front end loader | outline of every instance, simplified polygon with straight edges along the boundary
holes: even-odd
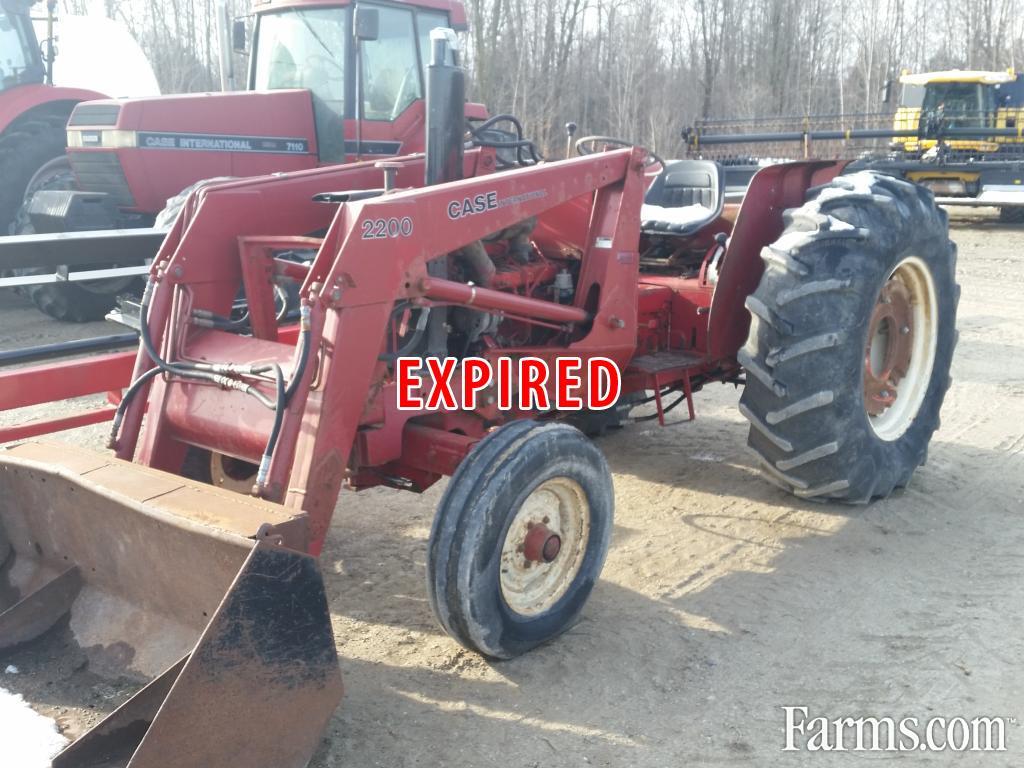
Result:
[[[56,757],[53,767],[250,765],[279,766],[305,765],[343,692],[324,589],[315,559],[306,554],[306,518],[273,505],[88,451],[28,441],[5,451],[0,475],[0,653],[38,642],[80,665],[60,682],[86,674],[138,691]]]
[[[420,491],[449,476],[426,550],[427,597],[441,627],[465,647],[494,659],[512,658],[556,637],[577,621],[600,575],[613,527],[613,477],[592,435],[629,421],[633,406],[650,404],[662,425],[694,418],[694,393],[714,382],[746,386],[740,407],[750,424],[749,442],[768,479],[801,497],[855,503],[870,501],[906,484],[924,457],[949,380],[957,291],[945,220],[927,189],[867,172],[841,176],[842,164],[814,161],[771,166],[755,176],[741,207],[723,205],[722,169],[710,162],[682,161],[651,168],[651,154],[639,147],[612,149],[540,164],[519,153],[521,167],[497,171],[499,144],[464,146],[462,76],[442,35],[435,35],[429,75],[426,154],[209,185],[190,194],[153,263],[142,302],[141,345],[136,353],[94,362],[96,392],[115,388],[110,409],[5,429],[0,438],[23,440],[0,455],[0,529],[7,556],[0,595],[14,594],[0,622],[0,648],[57,639],[85,654],[88,671],[151,682],[55,760],[57,766],[304,766],[341,691],[324,589],[315,566],[338,501],[357,503],[349,492],[377,486]],[[619,370],[618,398],[611,409],[555,408],[557,382],[513,373],[577,360],[578,390],[598,389],[592,360]],[[113,456],[23,441],[53,429],[107,418]],[[33,380],[40,386],[0,398],[3,410],[84,389],[28,369],[0,376],[0,383]],[[400,360],[434,360],[411,393],[420,407],[402,407]],[[462,371],[481,362],[510,373],[467,399]],[[278,317],[273,297],[280,284],[298,285],[299,323]],[[453,390],[452,403],[430,405],[430,393],[442,382]]]

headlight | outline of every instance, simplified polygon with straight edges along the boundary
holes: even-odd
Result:
[[[67,134],[67,144],[69,148],[96,148],[113,149],[132,148],[137,147],[137,132],[125,130],[68,129]]]

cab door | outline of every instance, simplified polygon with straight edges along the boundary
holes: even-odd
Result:
[[[352,101],[356,106],[345,126],[345,153],[348,161],[424,151],[425,117],[425,72],[430,50],[429,35],[432,28],[449,26],[449,16],[442,11],[362,3],[359,7],[377,9],[379,20],[376,39],[359,41],[353,58],[357,59],[361,82],[356,81]]]

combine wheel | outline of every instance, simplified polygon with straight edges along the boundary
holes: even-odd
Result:
[[[928,444],[939,423],[939,412],[950,381],[949,370],[956,339],[955,318],[960,288],[955,281],[956,246],[948,240],[946,213],[936,207],[932,193],[902,180],[866,171],[836,178],[832,183],[811,191],[805,206],[785,212],[786,228],[779,240],[761,252],[766,268],[758,289],[746,300],[753,319],[748,342],[738,355],[748,374],[740,409],[751,424],[748,441],[770,480],[801,497],[863,503],[903,486],[926,457]]]
[[[1008,206],[999,208],[999,220],[1001,223],[1020,224],[1024,223],[1024,207],[1012,206]]]
[[[451,479],[435,516],[428,553],[428,593],[435,613],[444,629],[464,646],[494,658],[513,658],[560,634],[574,623],[600,574],[608,547],[614,504],[610,474],[602,454],[581,432],[565,424],[516,421],[491,433],[472,450]]]

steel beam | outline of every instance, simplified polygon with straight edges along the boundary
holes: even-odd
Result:
[[[0,238],[0,273],[11,270],[38,267],[80,266],[123,265],[136,264],[155,256],[167,232],[162,229],[121,229],[22,235]]]

